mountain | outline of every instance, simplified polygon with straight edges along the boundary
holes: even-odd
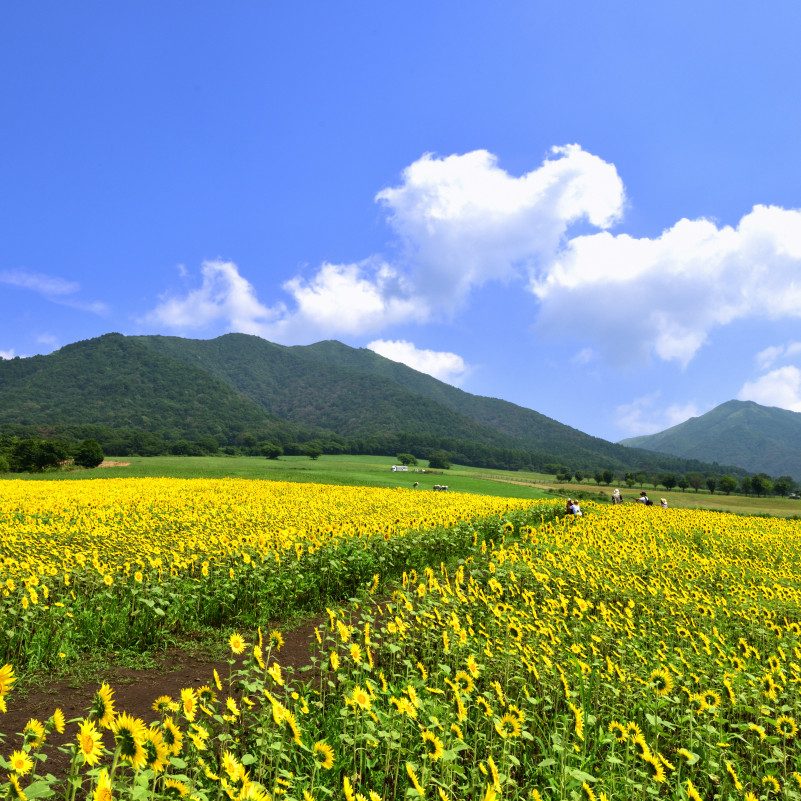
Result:
[[[68,345],[49,355],[0,360],[0,424],[45,428],[67,426],[94,425],[157,432],[169,439],[176,439],[189,433],[193,436],[227,436],[245,429],[257,429],[265,435],[288,428],[286,423],[249,399],[235,392],[224,382],[211,376],[207,371],[158,354],[134,339],[117,334],[108,335]]]
[[[738,465],[753,473],[764,472],[772,476],[787,475],[801,481],[801,413],[760,405],[753,402],[732,400],[718,406],[700,417],[695,417],[657,434],[624,439],[620,444],[704,461]]]
[[[75,343],[46,356],[0,360],[0,424],[5,432],[23,434],[22,429],[74,437],[95,436],[89,428],[148,432],[165,442],[214,438],[220,445],[255,448],[258,442],[272,439],[284,445],[318,439],[331,448],[366,453],[412,452],[422,456],[439,447],[452,453],[455,461],[484,466],[535,466],[558,463],[587,473],[602,470],[664,473],[714,469],[697,461],[624,446],[590,436],[529,409],[498,399],[472,395],[365,349],[354,349],[333,340],[306,346],[280,346],[251,335],[229,334],[207,341],[175,337],[108,335]],[[127,452],[144,452],[129,435]]]
[[[190,340],[176,337],[152,336],[135,338],[159,353],[205,369],[269,411],[296,424],[327,429],[347,438],[372,437],[393,433],[430,434],[455,440],[460,448],[468,441],[491,447],[528,451],[540,456],[539,463],[559,461],[574,468],[675,472],[712,468],[690,460],[678,460],[644,451],[627,450],[618,445],[586,434],[532,410],[498,399],[473,395],[368,350],[349,347],[337,341],[325,341],[307,346],[279,346],[252,335],[228,334],[212,340]]]

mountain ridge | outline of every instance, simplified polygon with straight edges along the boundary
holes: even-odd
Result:
[[[656,434],[627,438],[617,443],[629,447],[643,448],[684,458],[695,458],[703,461],[736,464],[753,473],[765,472],[772,476],[787,475],[801,481],[801,413],[773,407],[762,406],[752,401],[731,400],[717,406],[705,414],[690,419]]]
[[[66,346],[46,356],[0,360],[0,426],[34,427],[39,430],[96,425],[147,430],[170,441],[211,437],[230,447],[272,440],[284,444],[318,439],[331,447],[366,453],[393,453],[416,450],[422,456],[434,449],[445,449],[464,464],[543,467],[553,463],[572,469],[666,473],[713,469],[711,465],[641,449],[633,449],[593,437],[529,409],[499,399],[473,395],[366,349],[356,349],[333,340],[302,346],[282,346],[247,334],[228,334],[206,341],[156,335],[130,336],[112,333]]]

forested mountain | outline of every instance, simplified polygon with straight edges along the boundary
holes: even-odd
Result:
[[[211,340],[192,340],[175,337],[107,335],[67,346],[47,356],[0,361],[0,427],[6,434],[65,433],[72,437],[97,437],[107,452],[123,446],[127,452],[152,452],[162,446],[155,441],[145,444],[131,432],[148,432],[162,441],[213,439],[221,446],[255,448],[261,442],[275,442],[284,446],[316,440],[329,452],[386,453],[409,452],[424,458],[434,449],[446,449],[456,462],[495,467],[542,467],[556,463],[572,469],[683,473],[691,470],[712,471],[713,467],[693,460],[624,447],[585,434],[531,410],[498,399],[474,396],[365,349],[353,349],[333,340],[309,346],[283,347],[250,335],[230,334]],[[110,438],[107,428],[127,432],[124,438]]]
[[[225,383],[199,368],[158,354],[133,338],[111,334],[68,345],[49,355],[0,360],[0,424],[47,428],[90,424],[108,427],[158,432],[168,439],[203,436],[226,437],[246,429],[267,436],[291,427],[260,405],[235,392]]]
[[[738,465],[754,473],[764,472],[770,475],[787,475],[801,481],[801,413],[760,405],[753,402],[732,400],[718,406],[701,416],[693,418],[656,434],[625,439],[620,444],[636,448],[644,448],[687,458]]]

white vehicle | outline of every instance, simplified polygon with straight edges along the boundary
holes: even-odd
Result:
[[[391,471],[396,472],[408,472],[408,466],[404,465],[394,465],[391,467]]]

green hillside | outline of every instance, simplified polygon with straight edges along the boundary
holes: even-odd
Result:
[[[558,461],[575,468],[673,472],[712,469],[693,460],[678,459],[644,450],[635,451],[588,435],[538,413],[498,399],[472,395],[366,349],[355,349],[333,340],[306,346],[281,347],[252,335],[228,334],[209,341],[158,336],[138,337],[139,341],[160,353],[205,369],[277,416],[305,426],[315,425],[348,438],[371,438],[373,443],[390,434],[411,434],[413,442],[422,435],[449,439],[441,445],[469,457],[469,443],[492,447],[526,451],[536,455],[535,464]]]
[[[295,348],[300,354],[319,363],[339,364],[355,371],[383,376],[418,394],[435,401],[481,424],[513,437],[518,446],[532,451],[561,454],[568,461],[580,463],[590,457],[595,461],[600,457],[612,465],[628,464],[640,468],[650,467],[655,462],[652,454],[623,453],[618,445],[589,435],[534,411],[500,399],[473,395],[399,363],[385,358],[367,349],[354,349],[335,341],[324,341],[313,345]]]
[[[347,438],[357,438],[392,432],[414,432],[418,434],[432,434],[494,446],[510,448],[521,447],[514,438],[478,422],[431,399],[377,375],[357,371],[323,359],[311,361],[302,357],[302,349],[279,346],[254,336],[239,334],[229,334],[212,340],[191,340],[174,337],[152,336],[135,338],[156,352],[205,370],[226,383],[236,391],[275,415],[300,425],[325,429]]]
[[[773,407],[767,407],[748,401],[733,401],[720,405],[702,416],[693,418],[657,434],[626,439],[619,443],[631,447],[642,448],[705,461],[739,465],[752,473],[765,472],[772,476],[787,475],[801,481],[801,414]]]
[[[230,334],[210,340],[110,334],[67,346],[47,356],[0,361],[0,426],[2,433],[23,436],[50,434],[75,439],[91,436],[103,442],[110,453],[162,453],[169,444],[211,438],[220,446],[256,454],[264,440],[274,440],[298,453],[300,444],[316,438],[324,451],[392,455],[407,451],[425,459],[436,448],[449,452],[455,462],[489,467],[542,469],[554,463],[589,473],[604,469],[662,474],[717,470],[696,460],[625,447],[592,437],[533,411],[498,399],[475,396],[364,349],[355,349],[333,341],[287,348],[250,335]],[[135,432],[147,432],[152,439],[143,445]],[[111,431],[126,431],[124,436],[111,437]]]
[[[99,338],[73,343],[49,355],[22,359],[0,360],[0,425],[37,427],[46,430],[52,427],[90,425],[155,432],[170,440],[207,436],[228,438],[240,431],[257,430],[266,435],[287,429],[287,424],[250,400],[233,392],[229,386],[200,368],[158,354],[134,339],[117,334],[109,334]]]

